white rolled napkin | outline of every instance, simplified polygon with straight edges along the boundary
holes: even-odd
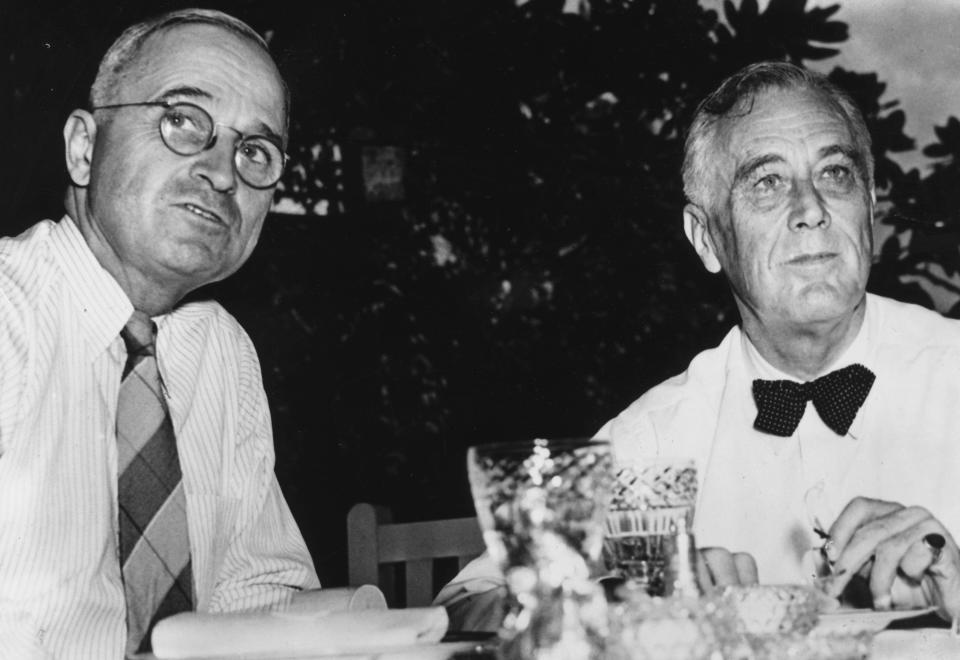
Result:
[[[446,610],[440,607],[385,610],[368,609],[356,611],[311,612],[291,610],[272,612],[213,614],[205,613],[181,613],[160,621],[156,626],[151,637],[154,656],[161,659],[175,659],[246,656],[291,658],[299,656],[352,653],[438,642],[446,632],[448,625]]]
[[[374,609],[381,610],[388,609],[384,594],[377,586],[368,584],[357,587],[342,587],[315,589],[303,591],[296,593],[285,610],[289,612],[302,612],[319,614],[323,612],[344,611],[354,611]]]

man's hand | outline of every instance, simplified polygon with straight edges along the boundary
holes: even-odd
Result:
[[[746,553],[732,553],[724,548],[716,547],[698,548],[697,575],[701,590],[705,592],[714,587],[721,587],[729,585],[752,585],[758,583],[758,572],[756,563],[752,556]]]
[[[830,596],[839,597],[853,577],[859,573],[867,578],[875,609],[883,610],[917,604],[902,601],[903,596],[894,589],[895,582],[901,580],[914,587],[924,583],[930,604],[938,606],[941,616],[950,619],[960,616],[960,551],[949,531],[928,511],[920,507],[906,507],[897,503],[858,497],[849,502],[828,531],[831,539],[825,548],[828,560],[833,563],[833,575],[827,589]]]

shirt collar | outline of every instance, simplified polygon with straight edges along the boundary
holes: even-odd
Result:
[[[119,284],[100,264],[91,250],[75,222],[66,214],[51,232],[50,239],[54,254],[63,272],[77,309],[81,327],[96,356],[117,339],[120,331],[133,313],[133,305]]]

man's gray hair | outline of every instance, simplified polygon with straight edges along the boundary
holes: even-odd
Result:
[[[100,61],[97,74],[89,93],[89,102],[91,107],[109,104],[115,100],[115,95],[121,86],[125,74],[139,54],[145,42],[151,35],[172,27],[185,24],[206,24],[221,27],[249,40],[270,54],[268,43],[259,34],[243,21],[221,11],[198,8],[190,8],[168,12],[135,24],[127,28],[114,42]],[[288,129],[290,100],[289,89],[281,77],[284,94],[284,134]]]
[[[857,164],[870,189],[873,185],[873,161],[871,139],[861,112],[851,97],[823,75],[786,62],[762,62],[747,66],[724,80],[718,88],[704,99],[697,107],[684,146],[684,158],[682,170],[684,190],[687,199],[705,209],[709,209],[710,177],[709,160],[719,124],[725,118],[744,116],[750,112],[750,104],[759,93],[771,89],[811,91],[833,106],[844,118],[850,130],[859,162]]]

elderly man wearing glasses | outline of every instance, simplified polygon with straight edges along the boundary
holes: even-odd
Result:
[[[299,590],[318,586],[316,571],[276,480],[270,416],[253,345],[239,324],[216,302],[180,304],[186,293],[236,272],[253,250],[284,166],[289,107],[287,89],[263,41],[249,26],[221,12],[184,9],[129,27],[102,59],[86,110],[74,110],[63,129],[69,182],[65,216],[58,222],[42,221],[18,237],[0,240],[0,657],[116,658],[149,649],[149,632],[158,619],[182,610],[225,611],[282,606]]]

